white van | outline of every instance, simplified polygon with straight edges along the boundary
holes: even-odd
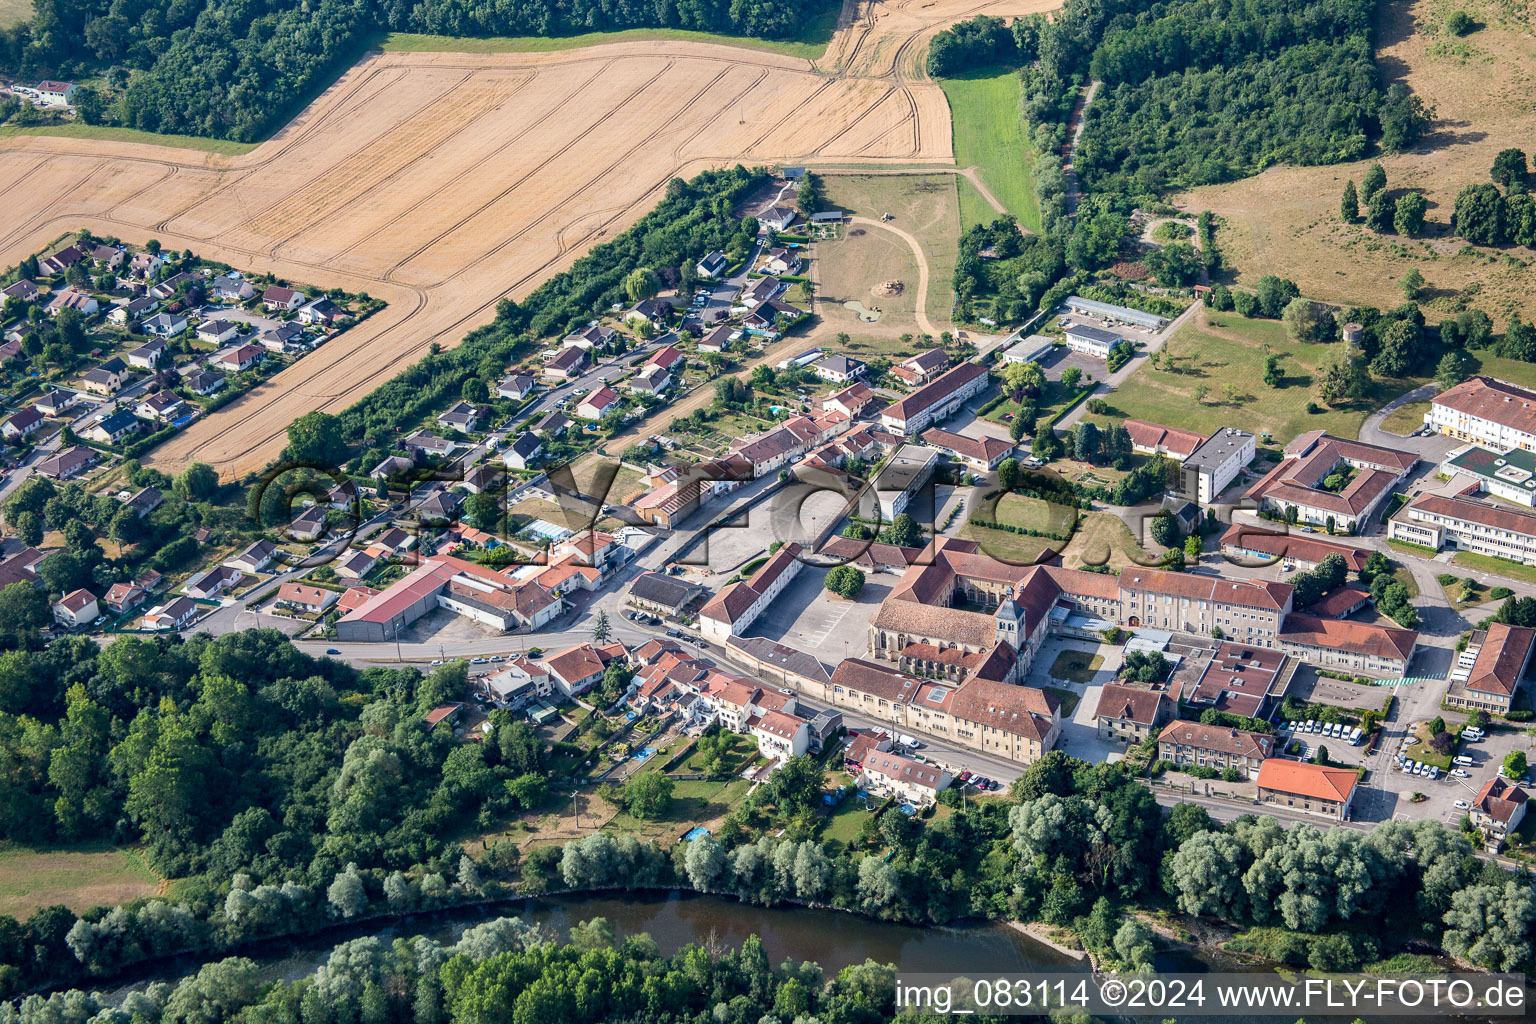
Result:
[[[1468,726],[1463,729],[1462,734],[1463,738],[1474,739],[1474,740],[1483,738],[1484,734],[1480,728]]]
[[[1466,755],[1459,755],[1453,758],[1453,763],[1460,766],[1470,766],[1474,764],[1474,759]]]
[[[1360,727],[1354,727],[1351,732],[1349,739],[1350,745],[1359,745],[1362,741],[1363,735]]]

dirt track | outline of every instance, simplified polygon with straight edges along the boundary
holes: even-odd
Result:
[[[36,136],[0,143],[1,264],[12,263],[61,234],[85,228],[139,242],[151,238],[247,269],[376,295],[389,308],[157,449],[152,461],[175,466],[197,458],[230,475],[258,469],[279,452],[287,424],[309,409],[341,410],[426,352],[429,345],[452,346],[508,293],[519,298],[602,239],[626,228],[654,203],[670,178],[732,163],[953,164],[949,114],[943,92],[920,73],[927,39],[944,24],[982,12],[1015,15],[1058,6],[1051,0],[895,2],[843,29],[819,64],[757,51],[688,42],[635,42],[548,53],[373,55],[360,62],[266,145],[234,159],[180,149]]]

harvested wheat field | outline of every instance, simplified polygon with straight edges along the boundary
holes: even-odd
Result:
[[[887,6],[870,22],[850,0],[841,31],[821,64],[757,50],[683,41],[643,41],[539,53],[387,53],[367,56],[271,140],[249,153],[232,157],[181,149],[46,136],[15,137],[0,144],[0,201],[8,213],[0,237],[0,264],[12,263],[61,234],[85,228],[139,242],[151,237],[245,269],[380,296],[390,307],[157,449],[153,462],[210,462],[228,476],[258,469],[280,452],[287,423],[308,410],[340,411],[427,351],[429,345],[453,346],[506,295],[520,297],[652,207],[669,178],[734,163],[953,164],[950,119],[944,96],[902,53],[921,54],[932,31],[978,11],[1019,14],[1056,5],[1042,0],[1012,0],[972,7],[959,0]]]
[[[1339,199],[1346,180],[1359,184],[1371,161],[1322,167],[1276,167],[1246,181],[1189,191],[1173,201],[1193,211],[1210,208],[1227,221],[1217,238],[1227,263],[1238,268],[1240,283],[1251,285],[1264,273],[1292,277],[1306,296],[1342,303],[1393,307],[1403,300],[1394,282],[1415,266],[1430,284],[1429,314],[1453,309],[1458,294],[1490,313],[1501,328],[1516,313],[1528,320],[1536,313],[1536,268],[1527,249],[1462,251],[1463,243],[1448,230],[1456,194],[1467,184],[1489,181],[1489,170],[1498,151],[1511,146],[1529,150],[1536,135],[1536,38],[1528,21],[1503,19],[1499,5],[1483,0],[1454,4],[1439,0],[1380,4],[1378,64],[1387,82],[1402,81],[1436,110],[1431,133],[1412,151],[1380,158],[1394,196],[1414,189],[1425,193],[1429,206],[1423,238],[1379,235],[1339,220]],[[1444,17],[1454,9],[1464,9],[1482,26],[1461,38],[1444,28]]]

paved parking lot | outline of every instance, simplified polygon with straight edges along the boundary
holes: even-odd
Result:
[[[1063,372],[1070,367],[1077,367],[1086,379],[1103,380],[1108,374],[1106,362],[1085,354],[1071,351],[1063,347],[1054,349],[1039,361],[1048,380],[1059,381]]]
[[[806,566],[758,619],[747,633],[772,639],[818,658],[830,669],[847,657],[867,657],[868,624],[898,578],[886,575],[869,575],[856,601],[847,601],[824,590],[825,570]]]

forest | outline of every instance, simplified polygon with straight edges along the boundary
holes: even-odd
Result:
[[[359,57],[374,32],[397,31],[467,36],[516,35],[554,36],[642,27],[667,27],[767,38],[792,37],[828,0],[658,0],[650,3],[535,0],[490,3],[485,0],[387,0],[211,0],[205,4],[174,0],[37,0],[32,20],[0,31],[0,70],[24,79],[88,77],[104,70],[102,89],[88,89],[76,106],[84,120],[157,132],[198,135],[251,143],[265,137]]]
[[[942,75],[996,63],[1019,67],[1024,81],[1024,120],[1042,158],[1064,141],[1071,95],[1091,79],[1103,83],[1090,108],[1076,164],[1092,197],[1114,200],[1117,207],[1176,188],[1227,181],[1250,175],[1276,163],[1319,164],[1359,159],[1375,144],[1392,152],[1410,146],[1428,127],[1429,115],[1421,101],[1399,84],[1384,88],[1373,59],[1374,0],[1236,0],[1151,2],[1147,0],[1070,0],[1054,19],[1032,14],[1011,24],[1011,40],[996,19],[976,18],[939,33],[930,51],[930,73]],[[1053,209],[1056,189],[1040,199],[1046,224],[1060,221]]]

